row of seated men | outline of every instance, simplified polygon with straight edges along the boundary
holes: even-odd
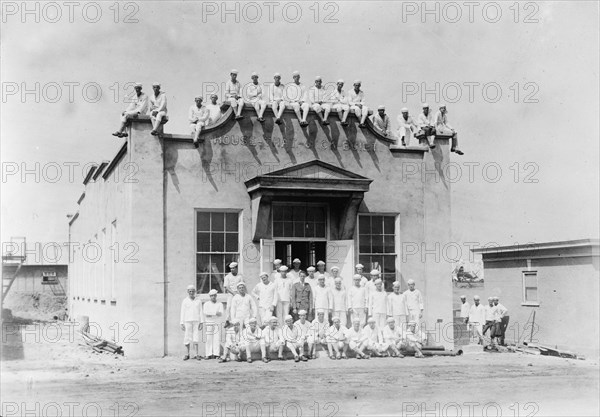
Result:
[[[250,83],[244,86],[243,92],[241,83],[237,80],[238,70],[231,70],[230,78],[225,87],[225,102],[231,106],[237,119],[243,119],[242,111],[245,103],[249,103],[254,107],[259,122],[263,123],[265,110],[269,104],[275,116],[275,123],[281,124],[284,110],[289,106],[294,110],[302,126],[308,125],[307,118],[310,108],[316,113],[324,126],[329,124],[329,115],[332,110],[337,112],[343,126],[348,126],[347,118],[351,110],[359,120],[359,127],[365,127],[369,111],[360,79],[353,81],[353,89],[347,92],[343,89],[345,82],[341,79],[337,81],[335,90],[331,92],[323,87],[323,79],[319,76],[315,76],[314,85],[307,89],[300,81],[300,74],[297,70],[292,73],[293,82],[284,85],[281,81],[281,74],[276,73],[267,94],[263,94],[263,85],[258,81],[259,75],[253,71]],[[428,104],[423,102],[422,111],[414,122],[407,108],[403,108],[397,119],[399,125],[396,139],[404,146],[410,145],[412,136],[420,140],[426,140],[431,148],[435,148],[434,139],[436,135],[452,136],[452,151],[460,155],[464,154],[458,147],[458,138],[456,130],[448,123],[446,104],[440,104],[437,113],[433,115]],[[136,117],[141,114],[149,114],[152,120],[152,134],[156,136],[160,124],[168,120],[166,94],[162,92],[160,83],[153,83],[154,95],[148,96],[142,92],[142,84],[136,83],[134,87],[135,92],[127,109],[122,112],[120,128],[112,135],[120,137],[127,136],[125,129],[128,117]],[[217,104],[218,97],[213,93],[210,105],[203,106],[203,97],[199,95],[195,97],[195,103],[190,107],[188,115],[193,143],[197,148],[202,129],[215,123],[221,116],[222,106]],[[380,105],[371,120],[376,130],[385,137],[393,138],[391,122],[384,105]]]
[[[498,345],[505,346],[505,338],[506,332],[509,322],[509,317],[508,310],[504,305],[499,302],[499,297],[495,296],[488,297],[488,305],[485,306],[480,303],[480,298],[477,294],[473,298],[473,306],[466,300],[466,296],[461,295],[461,317],[468,326],[476,342],[489,350],[496,349]]]

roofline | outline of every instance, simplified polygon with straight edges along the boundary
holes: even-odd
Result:
[[[507,253],[514,253],[528,251],[556,249],[590,247],[596,247],[600,246],[600,239],[579,239],[577,240],[572,240],[548,242],[522,244],[482,248],[475,248],[470,250],[474,253],[486,254]]]

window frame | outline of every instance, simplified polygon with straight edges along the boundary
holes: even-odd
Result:
[[[272,203],[270,220],[271,232],[271,240],[282,240],[305,241],[328,241],[330,236],[330,230],[329,226],[330,222],[330,207],[328,203],[301,202],[293,201],[274,201]],[[325,210],[325,233],[324,237],[305,237],[283,236],[284,237],[275,236],[275,220],[274,211],[276,206],[285,206],[292,204],[300,204],[304,206],[323,207]]]
[[[233,255],[237,258],[236,262],[240,263],[241,261],[242,235],[241,226],[241,217],[244,210],[236,209],[226,209],[212,208],[208,209],[204,208],[196,208],[194,211],[194,279],[193,281],[197,287],[197,294],[200,295],[206,295],[212,288],[212,272],[209,272],[209,288],[207,292],[198,292],[201,288],[198,288],[198,280],[200,273],[198,273],[198,255],[222,255],[224,256]],[[212,214],[236,214],[237,220],[237,232],[238,237],[237,242],[237,252],[228,252],[224,251],[220,252],[214,252],[198,251],[198,233],[200,232],[198,228],[198,213],[209,213],[212,219]],[[227,265],[225,265],[225,269],[223,273],[223,279],[229,273],[227,270]],[[222,292],[220,288],[214,288],[221,294]],[[228,230],[223,230],[223,233],[228,233]],[[224,249],[226,249],[226,244],[224,241]],[[211,229],[208,233],[214,233]],[[240,264],[239,269],[240,271],[242,269]]]
[[[540,305],[539,294],[539,280],[538,271],[537,270],[533,271],[522,271],[522,299],[521,306],[532,306],[536,307]],[[531,287],[526,287],[526,276],[534,276],[536,283],[536,300],[527,300],[527,294],[526,289]]]

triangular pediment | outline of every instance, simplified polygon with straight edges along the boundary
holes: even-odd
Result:
[[[324,162],[317,160],[312,161],[275,171],[268,174],[265,176],[272,177],[286,177],[293,178],[316,179],[349,179],[354,180],[358,179],[367,180],[368,178]]]

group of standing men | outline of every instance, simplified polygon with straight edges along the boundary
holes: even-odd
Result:
[[[314,85],[308,88],[300,82],[300,72],[295,70],[292,74],[293,81],[285,86],[281,81],[281,73],[275,73],[273,82],[265,94],[257,72],[251,72],[251,82],[243,87],[237,78],[239,72],[233,68],[230,72],[230,79],[225,85],[225,102],[231,106],[237,119],[243,119],[242,111],[245,103],[252,105],[255,109],[259,123],[265,122],[264,114],[268,104],[271,107],[277,124],[282,124],[282,114],[288,105],[296,114],[301,126],[308,126],[307,117],[310,109],[316,113],[323,125],[329,125],[329,113],[336,111],[343,126],[348,126],[347,118],[352,110],[359,121],[359,127],[365,127],[369,109],[366,104],[361,80],[354,80],[352,89],[346,93],[344,80],[339,79],[333,92],[326,89],[320,76],[315,76]],[[435,148],[434,139],[436,135],[452,136],[451,151],[463,156],[463,152],[458,147],[458,136],[456,130],[449,124],[446,104],[439,104],[439,110],[433,115],[427,103],[423,103],[422,110],[415,122],[409,114],[409,110],[405,106],[397,119],[399,125],[396,139],[404,146],[410,145],[411,137],[417,138],[418,142],[427,141],[430,148]],[[161,124],[168,121],[166,96],[158,82],[153,84],[154,94],[149,97],[142,91],[142,85],[138,82],[134,86],[135,93],[130,100],[130,105],[122,112],[120,127],[113,135],[119,137],[127,136],[125,129],[129,117],[137,118],[141,113],[150,115],[152,122],[152,135],[156,135]],[[210,103],[204,107],[202,94],[194,97],[195,102],[189,109],[190,132],[195,147],[199,147],[199,139],[202,129],[216,123],[222,115],[223,106],[217,104],[218,96],[212,93]],[[385,112],[385,105],[380,105],[370,119],[377,132],[386,137],[393,138],[390,118]]]
[[[487,306],[483,306],[480,302],[480,298],[477,294],[473,298],[473,304],[471,306],[464,295],[460,297],[461,299],[461,317],[468,326],[471,333],[476,340],[478,344],[484,345],[485,349],[496,349],[498,345],[505,346],[505,336],[509,321],[509,317],[507,308],[499,302],[499,297],[495,296],[489,297]]]
[[[370,355],[403,357],[400,350],[410,348],[421,358],[421,347],[425,337],[417,325],[423,314],[425,300],[412,279],[408,281],[408,290],[401,292],[400,282],[393,282],[393,292],[389,294],[384,291],[379,269],[363,275],[363,265],[357,264],[352,286],[348,288],[344,286],[339,267],[333,265],[328,273],[322,260],[302,271],[300,259],[294,259],[290,269],[277,259],[273,271],[260,273],[260,281],[249,295],[236,261],[229,265],[230,271],[225,277],[223,285],[227,298],[227,308],[217,301],[217,290],[209,291],[210,300],[202,306],[195,294],[194,286],[188,287],[188,297],[182,302],[181,321],[187,353],[184,359],[190,359],[190,343],[198,345],[201,326],[207,324],[206,358],[215,358],[219,355],[220,327],[217,323],[225,320],[227,330],[224,352],[220,360],[241,359],[243,353],[251,363],[251,353],[260,351],[263,361],[269,362],[269,352],[275,352],[281,360],[285,349],[289,350],[297,361],[305,361],[316,356],[316,348],[320,343],[332,359],[345,359],[348,348],[359,358],[366,358]]]

